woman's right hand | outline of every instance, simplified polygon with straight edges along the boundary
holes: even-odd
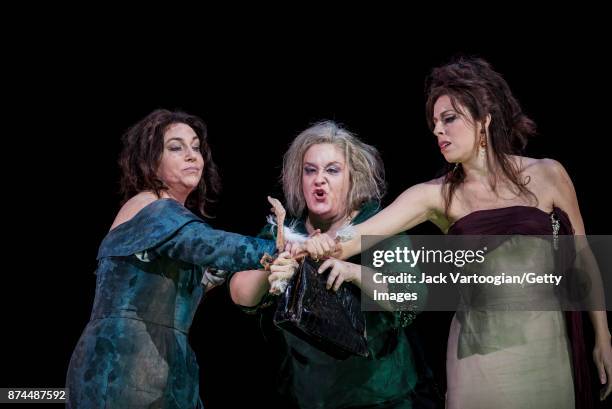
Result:
[[[311,258],[318,260],[320,259],[339,255],[340,249],[337,242],[327,234],[323,233],[317,233],[308,238],[302,245],[305,251],[307,251]]]
[[[297,242],[289,242],[291,241],[287,242],[283,251],[289,253],[291,257],[296,257],[297,255],[306,251],[304,245],[303,247],[303,243]]]

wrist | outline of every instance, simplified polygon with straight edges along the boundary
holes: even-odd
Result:
[[[350,265],[352,270],[353,282],[360,287],[361,285],[361,265],[351,263]]]
[[[598,344],[602,343],[605,344],[610,344],[612,337],[609,330],[607,330],[602,331],[597,331],[595,335],[595,343]]]

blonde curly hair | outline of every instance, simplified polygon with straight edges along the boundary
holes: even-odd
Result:
[[[347,197],[346,215],[359,208],[364,202],[374,200],[379,203],[385,192],[384,167],[379,151],[372,146],[364,143],[350,132],[332,120],[325,120],[317,123],[300,133],[293,141],[284,156],[282,174],[281,178],[288,211],[293,217],[301,217],[306,206],[302,183],[303,163],[304,155],[311,146],[318,144],[331,144],[340,148],[348,165],[350,186]]]

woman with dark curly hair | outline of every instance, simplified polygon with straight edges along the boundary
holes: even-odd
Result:
[[[120,157],[122,191],[126,200],[99,249],[98,258],[96,293],[91,317],[73,353],[69,367],[66,384],[69,391],[68,408],[190,408],[203,407],[199,395],[197,362],[188,342],[187,335],[196,309],[206,289],[223,282],[226,272],[257,268],[262,254],[275,252],[274,242],[212,229],[185,206],[206,214],[208,204],[220,188],[219,178],[208,143],[205,124],[198,117],[181,112],[156,110],[129,129],[123,138],[123,150]]]
[[[505,80],[483,59],[462,58],[434,69],[427,83],[427,119],[442,154],[449,165],[442,177],[410,187],[384,210],[355,227],[353,239],[339,244],[342,259],[362,252],[360,235],[389,235],[404,231],[429,220],[446,233],[455,235],[512,236],[516,241],[508,240],[486,255],[500,267],[542,269],[554,268],[555,252],[552,243],[536,236],[585,235],[585,230],[574,188],[567,172],[559,162],[549,159],[537,159],[521,156],[528,138],[535,133],[535,124],[523,112]],[[451,324],[447,353],[447,408],[564,408],[587,407],[590,398],[586,360],[579,312],[564,314],[559,309],[544,311],[507,311],[473,308],[457,312]],[[601,395],[603,400],[612,390],[612,355],[611,338],[605,311],[590,311],[596,341],[593,356],[604,388]],[[513,293],[510,286],[502,286],[497,291],[483,290],[483,299],[499,303],[511,295],[519,297],[529,306],[539,294],[533,286]],[[337,254],[336,244],[332,237],[321,235],[312,238],[303,246],[314,257]],[[513,259],[497,257],[502,254],[521,255]],[[534,245],[519,247],[513,245],[520,242]]]

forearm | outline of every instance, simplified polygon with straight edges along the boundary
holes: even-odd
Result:
[[[354,226],[345,233],[345,238],[338,244],[341,250],[339,258],[345,260],[360,253],[367,250],[371,247],[385,238],[383,235],[373,235],[370,231],[373,226],[367,220],[367,222]],[[363,240],[364,236],[367,240]]]
[[[594,330],[595,334],[595,341],[603,341],[609,343],[611,338],[610,330],[608,326],[606,311],[590,311],[589,314]]]
[[[184,261],[192,264],[209,267],[231,272],[244,271],[261,267],[260,261],[264,253],[273,254],[277,251],[275,241],[261,239],[213,229],[204,223],[193,222],[184,226],[172,237],[154,249],[156,253],[170,258]]]
[[[348,241],[340,243],[341,252],[339,257],[339,259],[346,260],[351,257],[357,254],[361,254],[361,240],[360,236],[357,236]]]
[[[600,270],[596,259],[588,243],[586,236],[573,236],[576,249],[576,255],[577,271],[581,271],[585,275],[582,279],[592,283],[590,291],[587,305],[591,322],[594,329],[595,337],[596,341],[603,341],[609,344],[611,336],[607,320],[605,295],[603,289],[604,288]]]
[[[257,306],[268,292],[270,288],[269,281],[268,283],[269,272],[261,270],[248,270],[246,271],[241,271],[234,274],[231,279],[229,285],[231,297],[233,302],[238,305],[248,307],[252,307]]]

